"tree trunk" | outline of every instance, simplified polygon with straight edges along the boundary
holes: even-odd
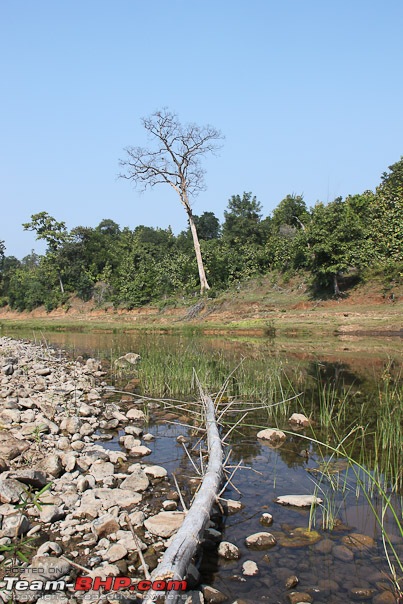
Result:
[[[196,256],[197,263],[200,281],[201,294],[210,289],[206,276],[203,262],[201,252],[198,236],[191,209],[188,206],[186,209],[188,215],[189,223],[193,239],[194,248]]]
[[[61,293],[64,294],[64,288],[62,280],[60,273],[58,273],[58,277],[60,286]]]
[[[173,538],[161,561],[150,577],[152,581],[163,580],[182,581],[185,577],[189,565],[203,536],[205,528],[210,518],[211,509],[216,500],[223,477],[223,453],[221,441],[216,423],[214,403],[210,397],[202,395],[202,402],[204,406],[209,456],[209,462],[201,486],[194,499],[193,503],[177,533]],[[180,597],[180,592],[166,592],[165,601],[174,604]],[[158,592],[150,591],[145,598],[144,604],[150,604]]]
[[[338,284],[337,273],[335,273],[333,278],[334,284],[334,292],[335,296],[341,296],[341,292]]]

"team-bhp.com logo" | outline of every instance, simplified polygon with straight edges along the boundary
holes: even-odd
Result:
[[[27,591],[49,592],[62,591],[69,589],[80,592],[105,590],[106,591],[116,591],[125,590],[144,592],[152,590],[156,592],[185,591],[187,587],[187,581],[163,580],[141,580],[135,583],[128,577],[108,577],[105,579],[98,577],[93,578],[86,576],[78,576],[74,583],[67,583],[63,580],[36,580],[30,581],[26,580],[22,580],[17,577],[4,577],[1,588],[10,591],[14,590],[22,592]]]

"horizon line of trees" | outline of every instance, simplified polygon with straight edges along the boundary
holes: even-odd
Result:
[[[376,190],[336,199],[326,204],[319,202],[309,209],[302,195],[290,194],[282,200],[269,216],[263,217],[261,203],[249,192],[230,197],[222,225],[213,212],[206,211],[199,216],[191,214],[197,230],[208,282],[214,291],[223,290],[240,281],[276,270],[282,273],[309,271],[312,275],[312,288],[332,290],[335,295],[340,295],[340,276],[353,270],[358,276],[370,266],[402,276],[403,266],[403,157],[384,173]],[[175,236],[170,227],[163,229],[139,225],[134,229],[122,228],[111,219],[104,219],[95,228],[78,226],[68,232],[65,225],[45,212],[31,215],[31,221],[23,224],[24,229],[36,231],[37,239],[46,240],[47,250],[43,256],[33,252],[21,260],[7,255],[4,241],[0,241],[0,305],[23,311],[44,305],[48,311],[67,302],[72,293],[87,301],[93,298],[96,303],[132,308],[172,297],[196,293],[200,288],[199,274],[191,228]]]

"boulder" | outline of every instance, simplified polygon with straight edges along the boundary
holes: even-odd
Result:
[[[247,547],[254,549],[265,549],[274,546],[277,542],[275,538],[271,533],[267,532],[258,532],[247,537],[245,541]]]
[[[222,541],[219,546],[217,552],[220,557],[228,560],[232,560],[239,559],[241,555],[239,548],[235,545],[226,541]]]
[[[156,515],[148,518],[144,523],[144,525],[149,532],[154,535],[165,538],[169,538],[178,530],[182,523],[185,516],[184,512],[172,511],[163,511]]]
[[[124,479],[120,486],[123,489],[127,489],[138,492],[143,492],[148,488],[149,484],[149,479],[145,471],[142,470],[140,464],[134,464],[130,466],[131,470],[131,473],[128,477]]]

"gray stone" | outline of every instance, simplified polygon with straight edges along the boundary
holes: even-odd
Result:
[[[165,478],[167,475],[167,470],[161,466],[155,465],[151,465],[153,466],[146,466],[144,469],[145,474],[151,479],[153,480],[157,480]]]
[[[184,512],[173,511],[169,512],[164,511],[154,516],[149,517],[144,523],[144,525],[149,532],[154,535],[165,538],[171,537],[178,529],[181,525],[185,516]]]
[[[124,479],[120,486],[123,489],[129,489],[138,492],[142,492],[146,490],[150,484],[149,479],[146,473],[141,468],[140,464],[134,464],[130,466],[131,470],[131,475]]]
[[[40,520],[45,523],[52,523],[62,519],[66,516],[66,512],[58,506],[52,505],[48,505],[50,506],[44,505],[40,513]]]
[[[95,519],[91,524],[91,528],[93,533],[98,536],[104,535],[108,535],[115,532],[119,529],[119,524],[116,518],[110,514],[105,514]]]
[[[133,447],[129,452],[129,455],[135,457],[141,457],[149,455],[153,451],[147,447],[143,445]]]
[[[62,420],[61,425],[60,423],[60,428],[65,431],[72,435],[76,433],[80,430],[82,423],[80,419],[76,416],[71,416]]]
[[[336,558],[342,561],[349,562],[350,562],[354,559],[354,555],[352,551],[347,547],[343,545],[337,545],[333,547],[332,551],[332,555]]]
[[[126,414],[127,419],[134,421],[145,421],[146,418],[144,413],[141,409],[131,408]]]
[[[30,527],[30,523],[27,517],[22,514],[18,513],[13,515],[5,516],[2,523],[2,527],[0,531],[0,535],[3,539],[3,537],[15,538],[17,536],[25,535],[29,531]]]
[[[92,492],[96,498],[100,499],[105,510],[114,506],[118,506],[123,509],[129,509],[141,502],[142,498],[140,493],[127,489],[117,488],[119,489],[97,488],[92,490]]]
[[[120,543],[116,543],[111,546],[108,550],[104,557],[104,559],[109,561],[110,562],[115,562],[122,559],[126,557],[128,553],[128,551],[125,546]]]
[[[34,469],[29,469],[23,468],[15,472],[10,476],[13,478],[24,484],[29,485],[37,489],[42,489],[48,482],[46,475],[43,471]]]
[[[20,500],[20,495],[24,495],[25,492],[24,487],[21,483],[16,480],[9,478],[0,478],[0,503],[18,503]]]
[[[205,601],[209,604],[220,604],[228,599],[227,596],[218,590],[208,585],[202,586],[202,591]]]
[[[92,465],[90,470],[90,474],[94,476],[95,480],[99,482],[103,480],[108,476],[114,475],[114,465],[110,462],[106,462],[102,460],[96,460]]]

